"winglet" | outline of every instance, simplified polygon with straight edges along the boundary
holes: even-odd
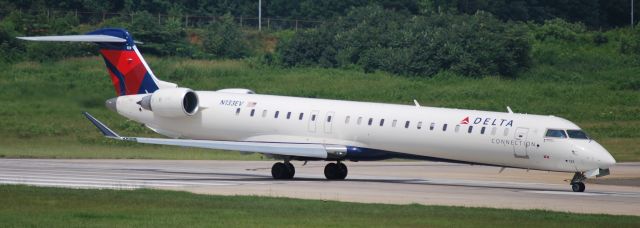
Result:
[[[83,112],[83,113],[87,119],[93,123],[101,132],[105,137],[116,138],[121,139],[119,138],[123,138],[120,136],[112,130],[107,127],[107,126],[95,118],[90,114],[87,112]]]

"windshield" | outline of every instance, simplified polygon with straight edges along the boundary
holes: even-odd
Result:
[[[570,138],[577,139],[590,139],[587,135],[587,134],[580,130],[567,130],[567,132]]]
[[[564,130],[554,129],[548,129],[545,135],[546,137],[561,138],[567,138],[567,136]]]

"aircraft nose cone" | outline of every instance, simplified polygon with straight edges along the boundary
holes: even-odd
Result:
[[[616,164],[616,161],[611,154],[607,153],[608,157],[607,155],[606,158],[602,159],[604,160],[603,163],[608,166],[612,166]]]
[[[106,100],[105,104],[107,108],[111,110],[112,111],[117,112],[117,105],[116,107],[117,101],[117,97],[115,98],[113,98]]]

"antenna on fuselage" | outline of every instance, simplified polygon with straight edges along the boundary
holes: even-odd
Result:
[[[421,107],[421,106],[416,99],[413,99],[413,101],[416,107]]]
[[[509,106],[505,107],[507,108],[508,113],[513,114],[513,112]]]

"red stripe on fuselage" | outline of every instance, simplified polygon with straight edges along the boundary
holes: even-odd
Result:
[[[145,75],[147,72],[145,67],[141,60],[138,56],[135,51],[131,50],[109,50],[103,49],[99,51],[112,65],[116,67],[119,72],[123,75],[126,88],[125,95],[138,94],[139,90]],[[117,85],[118,79],[111,71],[110,73],[115,86],[117,92],[120,91]]]

